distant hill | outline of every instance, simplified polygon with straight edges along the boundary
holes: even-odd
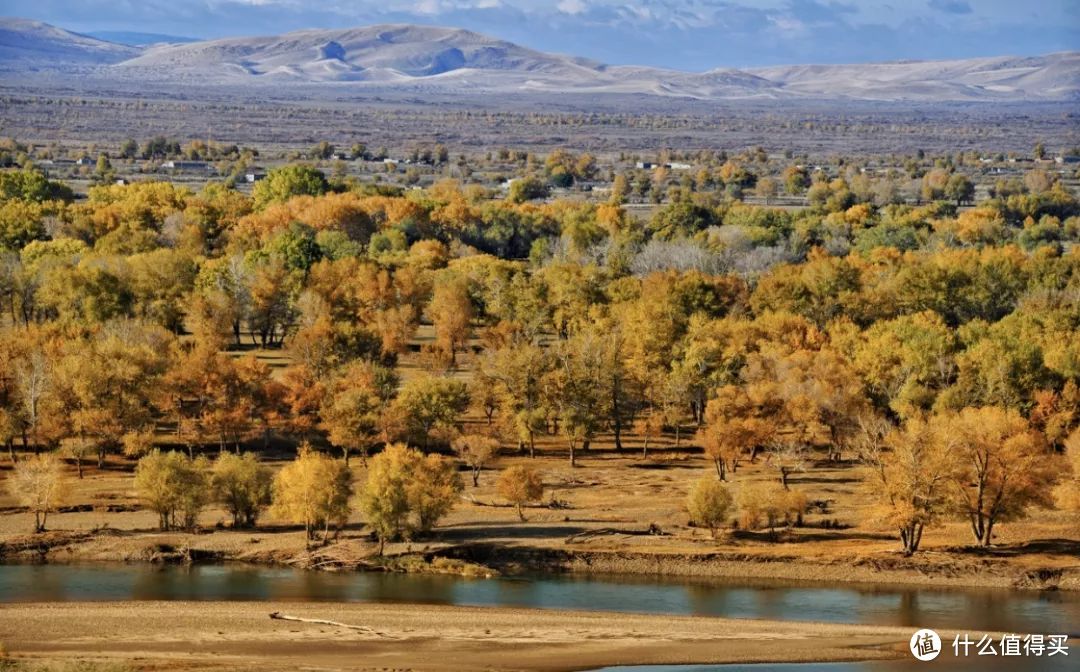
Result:
[[[12,18],[0,18],[0,63],[8,67],[18,66],[29,67],[52,67],[69,64],[105,65],[122,61],[139,55],[139,49],[64,30],[42,22]]]
[[[139,47],[165,43],[172,44],[198,42],[198,38],[185,37],[165,34],[124,31],[94,31],[86,34],[91,37],[102,40],[120,44]]]
[[[810,96],[828,94],[853,98],[888,100],[919,99],[964,100],[995,99],[1076,99],[1080,93],[1080,52],[1063,52],[1039,57],[993,57],[943,61],[913,61],[851,65],[803,65],[753,69],[748,71],[771,81],[782,82],[786,91]]]
[[[973,101],[1080,100],[1080,53],[1070,52],[1024,58],[1006,57],[845,65],[799,65],[742,70],[720,69],[699,73],[639,66],[614,66],[576,57],[542,52],[466,30],[405,24],[378,25],[339,30],[305,30],[274,36],[244,37],[176,43],[184,38],[136,33],[98,33],[117,41],[105,41],[31,21],[0,19],[0,70],[28,70],[72,64],[100,66],[94,76],[126,83],[146,81],[178,88],[187,85],[245,87],[306,85],[325,88],[328,95],[338,95],[341,86],[438,93],[537,93],[640,94],[714,100],[757,99],[858,99],[862,100]],[[173,43],[136,47],[116,43],[145,40]]]

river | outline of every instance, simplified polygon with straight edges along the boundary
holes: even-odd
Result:
[[[683,579],[604,575],[552,575],[474,579],[437,575],[373,573],[336,573],[229,564],[185,566],[48,564],[44,565],[0,565],[0,602],[138,600],[359,601],[576,609],[865,624],[1047,634],[1080,634],[1080,595],[1069,592],[1041,592],[854,585],[831,586],[776,581]]]

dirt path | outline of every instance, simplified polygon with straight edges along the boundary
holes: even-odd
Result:
[[[216,669],[272,671],[279,670],[505,670],[570,671],[620,664],[756,662],[797,662],[891,658],[905,655],[909,629],[886,627],[562,611],[410,605],[314,603],[177,602],[128,602],[120,603],[37,603],[0,605],[0,639],[13,657],[40,660],[69,660],[75,658],[106,662],[125,661],[135,669],[204,670]],[[300,618],[334,621],[342,625],[270,619],[272,611]]]

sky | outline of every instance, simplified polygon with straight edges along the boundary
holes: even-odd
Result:
[[[722,67],[744,67],[799,63],[849,63],[906,59],[936,59],[999,55],[1033,55],[1080,49],[1080,0],[550,0],[3,0],[3,12],[9,15],[40,20],[77,32],[134,31],[203,38],[280,33],[305,28],[342,28],[379,23],[420,23],[466,28],[541,50],[587,57],[606,63],[648,65],[696,71]]]

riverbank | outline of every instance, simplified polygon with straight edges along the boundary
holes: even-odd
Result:
[[[760,578],[786,581],[933,587],[1080,591],[1080,562],[1051,558],[1040,567],[1016,563],[1007,548],[982,553],[926,551],[908,559],[897,553],[868,552],[837,556],[808,555],[798,544],[779,542],[764,549],[710,550],[684,550],[608,548],[597,542],[618,543],[619,532],[554,546],[535,546],[519,541],[504,544],[478,543],[453,544],[435,538],[419,544],[389,544],[386,557],[378,557],[375,544],[364,535],[347,532],[328,544],[307,548],[300,533],[273,529],[244,532],[221,530],[198,534],[106,530],[14,536],[0,540],[0,562],[31,562],[60,563],[110,562],[164,564],[190,564],[228,562],[341,571],[378,571],[449,574],[477,577],[540,572],[599,573],[671,577]]]
[[[1029,518],[996,526],[992,548],[975,548],[967,522],[947,521],[927,531],[918,554],[903,558],[893,532],[877,523],[853,466],[833,463],[815,468],[813,476],[793,475],[791,484],[813,502],[801,526],[770,530],[726,529],[716,540],[705,530],[690,526],[684,506],[687,487],[703,474],[700,456],[672,451],[645,459],[627,454],[587,453],[572,470],[563,459],[504,457],[501,465],[530,464],[542,472],[547,491],[543,502],[526,508],[526,522],[498,496],[493,472],[482,473],[479,487],[470,487],[430,536],[408,543],[388,544],[384,560],[362,514],[355,510],[344,529],[326,544],[310,547],[301,529],[265,514],[255,529],[231,529],[228,513],[213,505],[201,514],[197,533],[157,532],[158,515],[146,509],[133,487],[130,462],[117,459],[73,482],[62,510],[48,516],[48,534],[26,534],[32,519],[0,486],[0,562],[49,562],[203,563],[228,561],[316,569],[403,571],[485,575],[491,572],[597,572],[646,575],[768,579],[819,583],[1080,591],[1080,527],[1065,511],[1034,511]],[[759,464],[741,468],[733,485],[773,477]],[[363,484],[367,474],[361,460],[353,460],[354,482]],[[272,469],[286,462],[268,461]]]
[[[261,672],[302,669],[339,670],[401,669],[452,672],[482,669],[566,672],[623,664],[680,664],[742,662],[804,662],[904,658],[911,628],[628,614],[546,610],[381,604],[216,602],[208,609],[206,603],[178,602],[0,604],[0,639],[13,659],[23,661],[85,660],[100,663],[125,663],[131,670],[257,670]],[[270,613],[321,622],[271,619]]]

